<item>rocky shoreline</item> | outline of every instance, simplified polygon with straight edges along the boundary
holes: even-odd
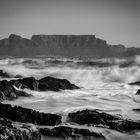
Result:
[[[29,124],[29,126],[26,124],[30,123],[36,125],[42,125],[53,126],[57,125],[61,123],[61,116],[56,114],[45,113],[36,111],[31,109],[24,108],[16,106],[13,107],[9,104],[4,104],[0,103],[0,140],[19,140],[17,139],[26,140],[41,140],[41,136],[40,132],[37,128],[33,129]],[[10,80],[11,81],[5,80],[6,79],[0,81],[0,101],[18,99],[16,98],[23,97],[31,97],[32,95],[27,93],[23,91],[24,88],[37,91],[55,91],[60,92],[58,91],[68,89],[70,90],[75,89],[79,89],[79,87],[75,85],[70,83],[68,80],[64,79],[58,79],[51,77],[48,76],[39,80],[37,80],[33,77],[22,78],[20,77],[22,79]],[[1,78],[9,78],[11,77],[8,73],[4,73],[1,69],[0,74]],[[15,122],[24,123],[23,125],[14,127],[13,124]],[[20,78],[18,77],[17,76],[13,78]],[[20,89],[22,90],[17,90]]]
[[[38,129],[37,130],[34,126],[30,124],[31,125],[24,124],[20,126],[15,126],[11,123],[13,122],[5,118],[1,118],[0,116],[0,140],[41,140],[41,135]]]
[[[12,80],[9,81],[5,80],[0,81],[0,101],[7,100],[11,100],[16,99],[20,97],[29,97],[33,95],[29,94],[28,94],[23,91],[24,88],[37,91],[58,91],[68,89],[68,90],[79,89],[79,87],[75,85],[70,83],[68,80],[64,79],[58,79],[51,77],[48,76],[48,77],[43,78],[39,80],[37,80],[33,77],[29,77],[20,79]],[[16,90],[18,89],[23,89],[21,90]]]
[[[60,124],[61,122],[61,116],[56,114],[45,113],[36,111],[34,110],[21,107],[15,106],[13,107],[9,104],[4,104],[0,103],[0,117],[4,117],[13,121],[16,121],[26,123],[32,123],[38,125],[47,125],[51,126],[51,125],[53,126],[57,124]]]
[[[116,131],[120,133],[125,133],[132,132],[136,130],[140,130],[140,120],[136,121],[129,119],[125,119],[120,115],[113,115],[102,110],[96,110],[98,109],[91,110],[87,109],[68,113],[64,122],[61,114],[57,114],[45,113],[26,108],[21,107],[17,106],[13,106],[9,104],[3,104],[2,101],[7,100],[11,100],[16,99],[20,97],[30,97],[33,95],[25,93],[23,89],[28,89],[38,91],[54,91],[58,92],[66,89],[70,90],[79,89],[79,87],[71,83],[65,79],[58,79],[51,77],[47,77],[37,80],[33,77],[26,77],[28,78],[23,78],[11,80],[10,81],[6,80],[0,80],[0,102],[1,100],[0,107],[0,140],[41,140],[41,135],[52,137],[58,137],[63,139],[67,139],[69,137],[73,139],[82,137],[83,138],[87,138],[94,139],[98,138],[102,140],[106,139],[103,129]],[[132,111],[140,111],[134,109]],[[6,77],[8,77],[7,75],[6,73]]]
[[[45,113],[39,112],[34,110],[16,106],[12,107],[12,106],[8,104],[4,104],[0,103],[0,137],[7,137],[7,139],[1,139],[4,140],[9,140],[8,138],[14,137],[15,136],[11,136],[13,131],[16,138],[17,136],[17,132],[20,137],[24,137],[26,135],[36,137],[31,139],[36,140],[40,140],[40,135],[43,135],[51,137],[58,137],[62,138],[71,137],[79,137],[77,136],[99,138],[105,139],[105,136],[103,135],[103,131],[96,131],[97,127],[98,129],[102,128],[110,130],[114,130],[122,133],[126,133],[131,132],[136,130],[140,130],[140,119],[139,121],[135,121],[130,119],[124,119],[122,116],[109,114],[101,110],[87,110],[89,109],[69,113],[65,122],[62,122],[62,115],[60,114],[55,114]],[[14,122],[18,122],[23,124],[18,127],[13,127]],[[36,128],[34,132],[32,128],[27,125],[28,123],[32,124]],[[92,127],[92,132],[88,127],[84,128],[85,125],[90,126],[91,129]],[[30,139],[27,137],[22,139],[27,140]],[[30,130],[30,129],[33,131],[26,131],[27,130],[25,129]],[[24,131],[25,131],[27,132],[25,134]],[[24,127],[21,126],[23,125]],[[44,127],[39,127],[42,126]],[[8,131],[9,133],[6,132]]]

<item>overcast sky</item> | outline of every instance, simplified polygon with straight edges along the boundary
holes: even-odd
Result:
[[[12,33],[21,35],[21,36],[30,38],[34,34],[95,34],[99,38],[106,40],[110,44],[123,44],[129,47],[134,46],[140,47],[140,0],[0,0],[0,39],[7,37]]]

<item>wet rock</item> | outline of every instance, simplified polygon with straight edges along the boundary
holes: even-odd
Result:
[[[136,121],[124,119],[120,116],[116,116],[114,115],[108,114],[100,110],[81,110],[83,111],[79,111],[71,113],[68,114],[68,121],[74,122],[81,125],[87,124],[91,124],[97,126],[102,126],[112,129],[114,129],[121,132],[125,132],[132,131],[138,129],[140,129],[140,121]]]
[[[11,85],[12,85],[20,89],[24,89],[27,88],[28,90],[28,87],[17,80],[13,80],[9,81]]]
[[[64,79],[58,79],[51,77],[48,76],[48,77],[43,78],[39,80],[39,90],[42,91],[49,90],[56,91],[68,89],[78,89],[80,88],[75,85],[70,83],[68,80]]]
[[[3,70],[0,70],[0,77],[5,78],[10,78],[10,75],[7,73],[3,72]]]
[[[4,81],[0,81],[0,90],[5,96],[6,97],[10,99],[12,99],[16,98],[16,94],[14,93],[14,89],[7,80],[2,80]]]
[[[22,84],[22,85],[27,87],[32,90],[38,90],[38,81],[33,77],[29,77],[25,78],[16,80],[17,81]]]
[[[78,89],[80,88],[75,85],[70,83],[68,80],[64,79],[58,79],[51,77],[46,77],[42,79],[38,80],[37,80],[33,77],[28,77],[26,78],[20,79],[8,81],[6,80],[0,81],[0,100],[9,100],[16,99],[21,96],[27,97],[31,96],[31,95],[24,92],[25,91],[17,90],[17,88],[24,89],[26,88],[31,90],[42,91],[49,91],[47,90],[56,91],[68,89],[72,90],[73,89]]]
[[[18,75],[14,76],[14,78],[23,78],[23,76],[21,75]]]
[[[56,114],[44,113],[30,109],[25,108],[16,106],[13,107],[9,104],[4,104],[0,103],[0,117],[4,117],[13,121],[23,122],[25,123],[27,122],[40,125],[48,125],[52,126],[58,124],[62,123],[61,122],[61,116]]]
[[[129,83],[129,85],[135,85],[140,86],[140,81],[136,81],[136,82]]]
[[[40,128],[40,133],[46,136],[55,137],[65,137],[63,138],[70,137],[75,137],[79,136],[83,137],[87,136],[88,137],[100,138],[104,138],[105,139],[103,135],[101,133],[91,132],[90,130],[86,129],[75,128],[64,126],[57,126],[51,129],[47,128]]]
[[[29,125],[13,126],[11,121],[7,119],[3,118],[0,118],[0,140],[41,140],[41,136],[38,130],[38,128],[37,130],[34,126],[30,125]]]
[[[80,88],[75,85],[70,83],[68,80],[64,79],[58,79],[51,77],[48,76],[48,77],[43,78],[39,80],[37,80],[33,77],[30,77],[16,80],[12,80],[9,82],[17,87],[19,87],[23,89],[26,88],[33,90],[44,91],[49,91],[47,90],[56,91],[68,89],[78,89]]]
[[[16,99],[21,96],[27,97],[32,96],[22,91],[19,91],[14,88],[12,84],[11,86],[11,83],[6,80],[2,80],[4,81],[0,81],[0,101],[7,100],[11,100]]]
[[[23,78],[23,76],[19,75],[14,76],[7,73],[2,70],[0,70],[0,77],[5,78],[14,78],[12,77],[17,78]]]
[[[5,118],[1,118],[0,116],[0,126],[4,126],[13,127],[12,125],[12,121],[9,120]]]
[[[97,124],[95,125],[103,124],[107,124],[105,123],[109,120],[118,120],[118,117],[110,115],[111,114],[107,114],[103,112],[102,112],[99,110],[82,110],[84,111],[79,111],[71,113],[68,114],[69,120],[75,122],[79,124]]]
[[[140,108],[136,108],[138,109],[134,109],[132,110],[140,113]]]
[[[0,101],[2,101],[6,100],[6,97],[2,91],[0,91]]]
[[[138,92],[137,90],[136,95],[140,95],[140,89],[138,89]]]

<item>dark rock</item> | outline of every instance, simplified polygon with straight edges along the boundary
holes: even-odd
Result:
[[[29,77],[21,79],[20,79],[8,81],[6,80],[0,81],[0,100],[6,100],[4,99],[10,100],[15,99],[21,96],[23,96],[27,97],[32,95],[28,94],[23,91],[17,90],[16,87],[21,89],[25,89],[25,88],[38,91],[49,91],[47,90],[56,91],[68,89],[72,90],[73,89],[78,89],[80,88],[75,85],[70,83],[68,80],[64,79],[58,79],[51,77],[46,77],[42,79],[38,80],[37,80],[33,77]]]
[[[103,135],[100,133],[91,132],[90,130],[86,129],[75,128],[64,126],[57,126],[51,129],[47,128],[40,128],[40,133],[46,136],[57,137],[65,137],[63,138],[69,137],[84,136],[85,136],[92,137],[90,136],[97,138],[103,138],[105,139]]]
[[[5,78],[10,78],[11,77],[8,73],[4,73],[3,70],[0,70],[0,77]]]
[[[140,121],[136,121],[124,119],[120,116],[117,116],[105,113],[105,112],[98,110],[82,110],[84,111],[79,111],[71,113],[68,114],[68,119],[69,119],[68,121],[77,123],[81,125],[87,124],[91,124],[97,126],[101,126],[99,125],[112,129],[114,129],[121,132],[125,132],[132,131],[136,129],[140,129]]]
[[[7,100],[17,99],[18,97],[22,96],[27,97],[32,96],[22,91],[19,91],[14,88],[12,84],[11,86],[11,83],[6,80],[2,80],[4,81],[0,81],[0,101]]]
[[[68,80],[64,79],[58,79],[51,77],[48,76],[48,77],[43,78],[39,80],[39,90],[41,91],[50,90],[54,91],[58,91],[62,89],[62,90],[69,89],[78,89],[80,88],[75,85],[70,83]]]
[[[138,89],[138,92],[137,90],[136,95],[140,95],[140,89]]]
[[[9,74],[5,72],[2,71],[4,70],[0,70],[0,77],[5,78],[13,78],[11,77],[18,78],[23,78],[23,76],[19,75],[14,76]]]
[[[43,78],[39,80],[37,80],[33,77],[23,78],[24,79],[11,80],[10,83],[14,85],[19,88],[19,87],[23,89],[26,88],[33,90],[47,91],[49,90],[54,91],[58,91],[62,89],[62,90],[69,89],[78,89],[80,88],[75,85],[70,83],[68,80],[64,79],[58,79],[51,77],[48,76],[48,77]]]
[[[140,86],[140,81],[136,81],[136,82],[129,83],[129,85],[135,85]]]
[[[17,96],[14,91],[14,89],[10,84],[8,81],[4,80],[2,81],[0,81],[0,92],[3,93],[4,96],[8,99],[12,99],[17,98]]]
[[[140,108],[136,108],[138,109],[133,109],[133,111],[138,112],[140,113]]]
[[[6,98],[5,94],[1,91],[0,92],[0,101],[2,101],[6,100]]]
[[[30,89],[33,90],[38,90],[38,81],[33,77],[27,77],[29,78],[19,79],[17,81],[26,86]]]
[[[21,107],[16,106],[12,107],[12,106],[8,104],[4,104],[0,103],[0,117],[4,117],[13,121],[23,122],[25,123],[27,122],[40,125],[55,125],[60,123],[61,121],[61,116],[56,114],[45,113],[39,112],[34,110]]]
[[[0,70],[0,77],[5,78],[13,78],[11,77],[18,78],[23,78],[23,76],[19,75],[14,76],[9,74],[5,72],[2,71],[4,70]]]
[[[23,91],[15,90],[15,92],[17,96],[17,98],[22,97],[32,97],[32,95],[27,93]]]
[[[10,80],[9,83],[14,86],[18,88],[23,89],[28,88],[26,89],[30,88],[20,82],[18,81],[20,80]]]
[[[110,115],[111,114],[107,114],[103,112],[102,112],[99,110],[92,110],[94,111],[90,110],[82,110],[84,111],[72,112],[74,113],[69,113],[68,116],[70,120],[71,121],[75,122],[79,124],[97,124],[95,125],[103,124],[107,124],[105,123],[109,120],[115,120],[113,121],[118,120],[119,120],[118,117]]]
[[[12,121],[9,120],[5,118],[1,118],[0,116],[0,126],[5,126],[14,127],[12,125]]]
[[[38,128],[37,130],[34,126],[30,125],[29,125],[13,126],[11,121],[5,118],[0,118],[0,140],[41,140],[41,136],[38,130]]]
[[[13,78],[23,78],[23,76],[21,75],[17,75]]]

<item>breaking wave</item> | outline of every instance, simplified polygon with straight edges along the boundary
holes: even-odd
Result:
[[[140,117],[140,113],[132,110],[140,107],[140,96],[136,95],[137,90],[140,88],[139,86],[132,86],[127,83],[138,81],[140,81],[140,57],[138,56],[134,58],[124,59],[115,59],[107,58],[109,59],[85,60],[76,59],[56,58],[8,58],[0,60],[0,69],[9,74],[14,76],[19,75],[26,77],[32,76],[38,79],[42,78],[46,76],[51,76],[57,78],[64,78],[75,84],[81,88],[78,90],[63,90],[59,92],[48,91],[44,92],[34,91],[28,89],[24,89],[25,92],[33,95],[33,97],[24,98],[20,98],[14,101],[4,101],[14,105],[19,105],[28,108],[30,108],[44,112],[53,112],[62,113],[64,116],[68,113],[75,110],[81,110],[86,108],[93,109],[100,109],[106,112],[110,112],[114,114],[121,114],[125,118],[130,118],[138,121]],[[140,138],[139,134],[134,133],[129,135],[121,133],[111,130],[106,130],[104,129],[102,133],[108,140],[117,139],[132,139],[136,140]],[[22,90],[21,88],[16,90]]]
[[[140,80],[140,57],[136,56],[138,57],[127,59],[102,59],[92,60],[88,61],[88,60],[69,59],[63,58],[59,59],[55,58],[44,58],[40,59],[36,58],[31,59],[31,58],[12,58],[1,59],[0,62],[1,69],[2,69],[6,72],[10,73],[11,75],[15,75],[19,74],[25,77],[31,76],[35,76],[36,78],[40,78],[48,75],[51,76],[58,78],[65,78],[72,81],[73,82],[79,83],[79,85],[83,86],[87,86],[87,82],[90,83],[88,86],[91,84],[95,85],[97,81],[98,82],[113,82],[124,83],[128,83]]]

